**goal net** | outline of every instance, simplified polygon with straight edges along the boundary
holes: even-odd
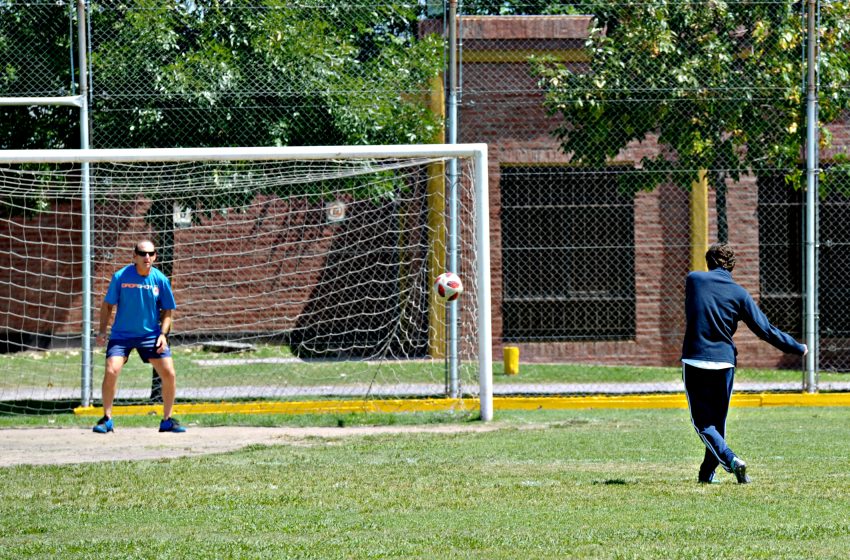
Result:
[[[171,340],[178,380],[178,403],[240,403],[344,400],[403,407],[413,399],[447,399],[471,409],[479,398],[483,419],[492,416],[490,379],[488,214],[485,145],[312,148],[16,151],[0,152],[0,181],[3,195],[0,230],[0,399],[12,413],[35,413],[73,403],[99,405],[105,349],[94,347],[93,333],[111,274],[131,262],[134,243],[147,237],[158,247],[156,266],[170,278],[177,303]],[[153,370],[133,354],[120,376],[116,404],[145,404],[158,399]],[[464,283],[465,293],[452,304],[437,298],[432,283],[453,261]]]

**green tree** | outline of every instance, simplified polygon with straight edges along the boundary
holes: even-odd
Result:
[[[805,145],[805,61],[804,57],[805,23],[799,3],[788,1],[764,2],[672,2],[654,0],[638,2],[591,1],[583,3],[581,11],[595,15],[586,46],[591,61],[578,67],[549,60],[535,60],[549,111],[564,118],[556,133],[565,152],[578,162],[599,167],[612,159],[630,142],[655,138],[664,149],[639,163],[645,172],[631,175],[628,189],[652,189],[661,182],[671,180],[687,189],[702,168],[709,171],[708,180],[718,194],[719,237],[725,236],[725,180],[747,173],[784,174],[791,184],[801,186],[800,162]],[[847,46],[850,42],[850,7],[847,2],[831,2],[820,13],[820,122],[834,122],[848,106],[848,97],[840,94],[850,70]],[[821,144],[829,144],[829,134],[825,130]]]
[[[437,37],[416,37],[418,9],[404,4],[376,5],[360,2],[303,3],[282,1],[215,0],[169,3],[142,0],[93,6],[94,47],[93,62],[95,109],[95,135],[101,147],[263,145],[398,144],[430,141],[440,123],[423,102],[429,81],[442,67],[442,45]]]
[[[153,0],[92,4],[93,143],[95,147],[164,147],[392,144],[431,142],[442,122],[428,110],[426,97],[430,81],[442,67],[442,42],[437,36],[417,38],[418,7],[400,3],[374,5],[357,1],[302,3],[279,0],[202,0],[164,3]],[[173,201],[157,197],[149,216],[168,216]],[[207,198],[180,201],[193,210],[224,206]],[[224,184],[222,196],[238,208],[246,200],[234,200],[235,192]],[[155,223],[163,238],[159,245],[167,245],[172,232]]]
[[[68,5],[63,3],[20,3],[2,2],[0,6],[0,58],[3,62],[0,71],[0,96],[11,97],[37,96],[50,97],[74,95],[77,91],[71,64],[75,55],[73,39],[69,26],[71,12]],[[71,107],[49,106],[0,106],[0,149],[79,148],[78,110]]]

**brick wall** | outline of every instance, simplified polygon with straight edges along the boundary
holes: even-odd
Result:
[[[174,231],[173,253],[158,238],[158,268],[169,268],[178,308],[175,314],[174,333],[192,338],[226,338],[238,335],[267,336],[292,340],[295,352],[312,355],[345,353],[362,357],[374,355],[376,348],[403,355],[427,353],[427,303],[413,300],[404,310],[404,336],[395,332],[400,310],[396,293],[400,273],[407,277],[414,299],[429,295],[422,271],[427,259],[427,242],[417,224],[424,222],[424,192],[411,192],[408,203],[385,197],[370,201],[355,201],[347,197],[346,221],[328,222],[324,201],[259,195],[247,207],[200,218],[200,223]],[[0,237],[0,268],[5,276],[0,284],[0,349],[6,339],[8,349],[51,343],[51,337],[78,337],[82,326],[82,245],[80,204],[66,204],[32,218],[14,218]],[[134,244],[142,238],[152,238],[150,225],[144,220],[152,201],[143,198],[106,200],[102,192],[94,208],[93,303],[93,328],[97,327],[99,310],[113,272],[132,262]],[[400,236],[404,235],[405,249],[398,249]]]
[[[79,214],[80,205],[68,203],[62,205],[53,212],[42,214],[34,218],[15,217],[7,220],[7,226],[0,236],[0,272],[3,276],[0,286],[0,323],[13,333],[48,333],[79,329],[81,313],[78,299],[73,297],[81,291],[82,256]],[[30,344],[34,342],[20,339],[16,341]],[[8,342],[16,342],[14,334]]]

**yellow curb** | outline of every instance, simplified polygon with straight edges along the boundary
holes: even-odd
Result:
[[[471,411],[480,409],[476,399],[391,399],[387,400],[343,400],[239,403],[227,402],[174,405],[174,415],[201,414],[305,414],[430,412]],[[494,397],[493,406],[495,410],[554,410],[589,409],[687,409],[687,400],[684,394],[655,395],[510,397]],[[733,407],[792,406],[850,406],[850,393],[760,393],[756,394],[734,394],[731,403]],[[162,405],[115,406],[112,411],[117,415],[162,415]],[[104,410],[100,407],[77,407],[73,412],[80,416],[101,416]]]
[[[667,394],[661,395],[584,396],[562,397],[494,397],[494,410],[552,410],[605,408],[610,409],[663,409],[667,408],[688,409],[687,400],[685,394]],[[739,393],[732,396],[731,406],[739,408],[770,406],[850,406],[850,393],[763,393],[753,394]]]
[[[552,397],[494,397],[494,409],[501,410],[553,410],[607,408],[643,409],[652,408],[687,408],[687,402],[683,394],[674,395],[650,395],[594,396]]]
[[[222,402],[216,403],[178,404],[174,406],[174,415],[202,414],[320,414],[343,413],[381,413],[466,411],[479,409],[477,401],[456,399],[392,399],[390,400],[349,400],[307,401],[277,402],[276,401],[245,403]],[[113,415],[163,415],[163,405],[129,405],[113,407]],[[76,407],[73,412],[79,416],[103,416],[103,407]]]
[[[762,406],[850,406],[850,393],[786,393],[771,394],[767,393],[762,395]]]

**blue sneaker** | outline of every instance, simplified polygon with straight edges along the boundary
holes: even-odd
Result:
[[[185,427],[181,426],[178,420],[174,418],[168,418],[170,419],[165,419],[160,422],[159,432],[165,432],[182,433],[186,431]]]
[[[92,432],[97,433],[105,434],[110,432],[114,432],[114,428],[113,419],[106,416],[103,416],[97,423],[93,428]]]

